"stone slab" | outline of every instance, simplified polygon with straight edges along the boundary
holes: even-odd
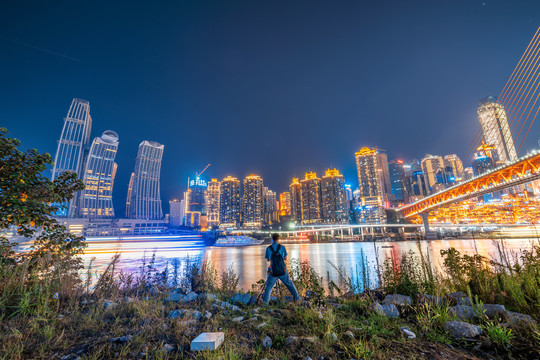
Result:
[[[215,350],[223,343],[224,339],[224,332],[210,332],[208,333],[202,333],[194,339],[191,343],[191,351],[196,351]]]

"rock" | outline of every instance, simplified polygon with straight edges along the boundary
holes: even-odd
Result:
[[[70,354],[63,356],[59,359],[64,360],[80,360],[82,359],[78,356],[74,354]]]
[[[240,317],[236,317],[231,320],[235,322],[240,322],[244,320],[244,317],[242,316],[238,316]]]
[[[303,360],[313,360],[309,357],[307,357]]]
[[[181,318],[185,315],[185,311],[181,309],[179,310],[174,310],[170,311],[167,317],[171,319]]]
[[[231,298],[231,302],[234,303],[240,303],[246,305],[248,305],[249,304],[251,299],[251,295],[246,293],[247,294],[235,293]]]
[[[447,321],[443,326],[444,330],[446,330],[450,335],[456,339],[470,338],[474,338],[482,334],[482,330],[480,327],[465,322],[457,321]]]
[[[164,352],[171,352],[175,350],[175,347],[174,346],[167,343],[165,343],[162,348],[161,351]]]
[[[344,334],[344,336],[348,337],[350,339],[354,339],[354,334],[351,330],[347,330]]]
[[[199,294],[198,298],[204,301],[213,301],[217,299],[217,296],[215,294],[207,293],[202,293],[200,294]]]
[[[104,300],[103,302],[103,306],[105,310],[109,310],[114,308],[118,305],[117,303],[110,300]]]
[[[85,300],[81,301],[81,304],[84,305],[88,305],[93,303],[96,301],[89,299],[91,300]]]
[[[446,302],[446,298],[433,295],[426,294],[422,294],[418,296],[418,301],[420,304],[429,303],[435,305],[442,305]]]
[[[189,319],[191,320],[185,320],[180,322],[181,325],[186,326],[191,326],[197,324],[197,320],[193,319]]]
[[[319,311],[318,314],[318,318],[322,320],[324,317],[321,311]]]
[[[127,303],[133,303],[138,301],[138,299],[136,298],[130,297],[128,297],[123,300]]]
[[[212,317],[212,313],[208,311],[205,311],[204,316],[206,319],[210,319]]]
[[[263,322],[259,324],[258,323],[257,328],[261,328],[267,325],[267,323],[265,322]]]
[[[504,305],[494,304],[484,304],[483,308],[485,312],[485,314],[488,318],[493,319],[500,315],[505,315],[503,314],[507,311]]]
[[[447,298],[449,298],[454,304],[459,305],[463,305],[472,306],[472,302],[468,296],[465,293],[461,292],[456,292],[452,293],[446,294]]]
[[[504,315],[508,323],[513,327],[525,327],[532,324],[535,324],[535,321],[533,320],[531,316],[524,314],[515,312],[507,311],[504,314]]]
[[[263,338],[262,342],[262,346],[266,348],[271,348],[272,346],[272,339],[268,336],[267,336]]]
[[[408,306],[412,304],[412,298],[408,296],[398,294],[394,294],[392,295],[387,295],[384,299],[382,303],[384,305],[388,305],[392,304],[398,306]]]
[[[413,332],[407,327],[402,327],[401,326],[400,331],[405,337],[409,339],[413,339],[416,338],[416,334]]]
[[[113,338],[109,339],[108,342],[115,343],[121,343],[130,341],[134,338],[133,337],[132,335],[125,335],[125,336]]]
[[[329,334],[329,337],[330,341],[334,342],[338,340],[338,338],[336,334],[332,332],[332,333]]]
[[[290,336],[285,339],[285,346],[287,346],[293,343],[294,342],[298,341],[298,337],[294,336]]]
[[[183,303],[193,301],[197,299],[199,295],[194,292],[190,292],[190,293],[184,296],[184,297],[179,301]]]
[[[258,314],[260,310],[260,308],[255,308],[254,310],[253,308],[253,313],[254,313]]]
[[[399,312],[397,308],[394,304],[381,305],[380,303],[376,302],[372,304],[372,310],[381,315],[386,317],[395,318],[399,317]]]
[[[448,310],[449,314],[456,316],[458,319],[463,320],[470,320],[474,319],[478,317],[474,310],[475,309],[471,306],[463,305],[458,305],[454,306],[451,306]]]
[[[211,332],[209,333],[202,333],[195,338],[191,343],[191,348],[190,346],[191,351],[195,351],[214,350],[218,348],[222,344],[224,340],[224,332]]]
[[[196,320],[199,320],[203,315],[202,313],[196,310],[186,310],[181,309],[177,310],[174,310],[170,311],[167,317],[171,319],[182,318],[185,316],[190,317]]]
[[[216,300],[215,300],[213,305],[215,305],[223,309],[226,309],[236,311],[240,311],[240,309],[238,306],[230,304],[230,303],[222,301]]]

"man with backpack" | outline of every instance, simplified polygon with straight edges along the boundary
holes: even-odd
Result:
[[[271,236],[273,241],[271,245],[266,248],[265,258],[269,263],[268,274],[264,291],[263,300],[265,304],[268,304],[271,292],[278,279],[282,281],[292,295],[294,300],[299,300],[299,296],[296,288],[288,273],[285,261],[287,254],[285,247],[279,243],[279,234],[275,233]]]

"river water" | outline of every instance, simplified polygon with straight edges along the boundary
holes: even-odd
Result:
[[[211,262],[219,273],[231,267],[239,276],[239,287],[245,290],[250,290],[252,284],[266,277],[266,262],[264,258],[265,245],[225,248],[205,246],[204,241],[200,236],[189,235],[151,238],[107,239],[87,239],[88,246],[83,256],[84,262],[88,265],[92,260],[92,268],[97,277],[106,268],[115,254],[121,254],[117,270],[129,273],[139,273],[143,263],[147,264],[154,255],[156,268],[161,271],[176,258],[182,268],[188,261]],[[407,241],[393,242],[344,242],[285,244],[288,254],[287,263],[307,260],[324,280],[338,281],[338,274],[334,266],[340,267],[349,273],[355,281],[360,276],[358,270],[363,258],[370,272],[371,286],[376,286],[378,281],[376,269],[377,263],[382,264],[387,257],[399,261],[403,253],[412,252],[419,254],[420,249],[433,265],[435,269],[441,270],[441,250],[453,247],[463,253],[472,254],[477,253],[481,255],[497,258],[498,252],[492,239],[468,240],[454,240]],[[517,253],[522,249],[530,248],[533,239],[514,239],[503,241],[507,250]]]
[[[187,261],[211,262],[219,273],[230,267],[239,275],[239,287],[245,290],[251,290],[251,285],[266,277],[266,263],[264,256],[266,245],[224,248],[205,246],[203,239],[199,236],[188,235],[153,238],[125,238],[121,240],[97,239],[87,239],[88,246],[83,256],[86,265],[92,260],[92,268],[97,275],[105,269],[115,254],[121,254],[117,270],[130,273],[139,273],[143,262],[147,264],[154,253],[157,270],[161,271],[176,258],[183,267]],[[380,265],[389,257],[399,260],[402,254],[411,251],[419,255],[420,248],[436,269],[441,269],[441,261],[440,250],[452,247],[463,253],[472,254],[477,253],[484,256],[497,257],[497,249],[492,239],[470,240],[457,239],[449,240],[383,242],[344,242],[285,244],[289,256],[286,262],[308,260],[324,281],[330,280],[337,281],[339,275],[333,266],[340,266],[350,274],[354,280],[359,276],[357,271],[364,257],[370,270],[371,286],[376,286],[378,280],[376,269],[377,261]],[[517,253],[522,249],[530,249],[533,239],[512,239],[503,241],[507,250]]]

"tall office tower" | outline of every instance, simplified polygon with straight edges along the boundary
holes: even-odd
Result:
[[[421,162],[422,171],[429,189],[431,190],[437,183],[437,173],[440,169],[444,169],[444,159],[440,156],[435,156],[428,154],[427,153]]]
[[[277,195],[274,191],[270,190],[266,187],[263,187],[263,205],[264,223],[271,224],[279,221],[278,216],[278,206]]]
[[[351,201],[353,200],[353,191],[352,193],[351,185],[345,184],[346,200],[350,202]]]
[[[208,185],[206,181],[198,177],[195,179],[188,180],[188,189],[186,193],[186,204],[185,225],[192,227],[198,227],[203,225],[203,219],[206,215],[205,196]]]
[[[357,219],[359,223],[369,223],[374,224],[386,222],[386,214],[384,210],[383,189],[383,179],[379,171],[380,167],[377,163],[378,158],[376,149],[372,149],[365,147],[355,154],[359,184],[361,204],[358,210]]]
[[[162,205],[160,194],[160,177],[161,161],[163,156],[164,146],[156,142],[146,140],[140,143],[134,169],[128,189],[128,198],[126,203],[127,215],[130,218],[137,219],[158,220],[163,219]]]
[[[464,180],[468,180],[472,178],[474,175],[474,171],[472,167],[465,167],[464,169],[464,173],[463,178]]]
[[[252,174],[244,178],[243,185],[242,214],[242,222],[244,227],[251,228],[261,228],[263,223],[264,218],[263,201],[264,203],[263,194],[263,182],[262,177]]]
[[[241,203],[240,190],[241,188],[240,181],[236,178],[229,176],[222,180],[220,186],[219,217],[219,226],[225,229],[236,228],[239,226],[241,219]]]
[[[283,217],[286,216],[291,216],[292,203],[291,194],[290,192],[284,192],[279,194],[281,195],[279,196],[280,200],[280,211],[279,215]]]
[[[302,208],[301,215],[303,224],[310,224],[322,222],[322,207],[321,184],[321,180],[315,172],[307,172],[303,180],[301,180],[301,202]]]
[[[118,149],[119,139],[118,135],[114,131],[108,130],[103,133],[101,137],[96,137],[93,141],[85,163],[85,169],[82,176],[85,189],[81,191],[80,195],[78,216],[84,218],[114,218],[114,211],[112,197],[113,188],[117,165],[114,161]]]
[[[497,165],[499,159],[497,158],[498,152],[495,146],[482,143],[476,150],[474,154],[474,159],[472,163],[473,172],[474,176],[480,175],[495,168]]]
[[[504,163],[506,163],[517,159],[517,155],[514,143],[507,119],[506,112],[503,105],[498,102],[496,97],[492,96],[489,96],[479,101],[480,106],[477,110],[479,120],[483,133],[483,139],[485,143],[494,145],[496,149],[498,158]]]
[[[448,155],[444,156],[444,164],[446,169],[447,169],[446,172],[449,172],[447,168],[451,167],[454,177],[458,180],[462,178],[464,168],[461,159],[455,154],[450,154],[452,155]]]
[[[291,196],[291,220],[301,224],[302,218],[302,197],[301,192],[302,194],[301,184],[298,178],[292,178],[292,182],[289,188]]]
[[[429,193],[429,187],[426,179],[423,172],[420,169],[419,171],[415,171],[411,176],[411,195],[417,198],[421,198],[427,196]]]
[[[374,149],[376,150],[377,164],[377,170],[381,179],[381,184],[382,196],[383,202],[389,202],[393,197],[391,189],[391,185],[389,169],[387,155],[379,149]]]
[[[205,198],[206,207],[207,221],[208,228],[219,226],[219,211],[220,189],[220,182],[216,179],[210,179],[212,180],[208,183],[208,187],[206,191]]]
[[[60,174],[66,171],[76,172],[81,179],[84,167],[85,153],[89,144],[92,124],[92,120],[90,114],[90,106],[87,100],[73,99],[64,122],[54,161],[51,180],[53,180]],[[59,204],[64,207],[55,215],[63,217],[75,217],[78,213],[78,203],[80,195],[76,193],[72,200],[68,203]]]
[[[174,199],[168,202],[170,206],[169,217],[169,227],[179,227],[184,224],[185,208],[185,200],[183,199],[179,201],[178,199]]]
[[[389,163],[389,168],[391,183],[391,190],[395,201],[399,202],[403,202],[407,197],[407,193],[405,185],[405,171],[404,164],[402,160],[394,160]]]
[[[342,224],[348,222],[348,210],[344,176],[340,174],[337,169],[328,169],[322,178],[321,183],[322,211],[322,218],[325,223]]]

